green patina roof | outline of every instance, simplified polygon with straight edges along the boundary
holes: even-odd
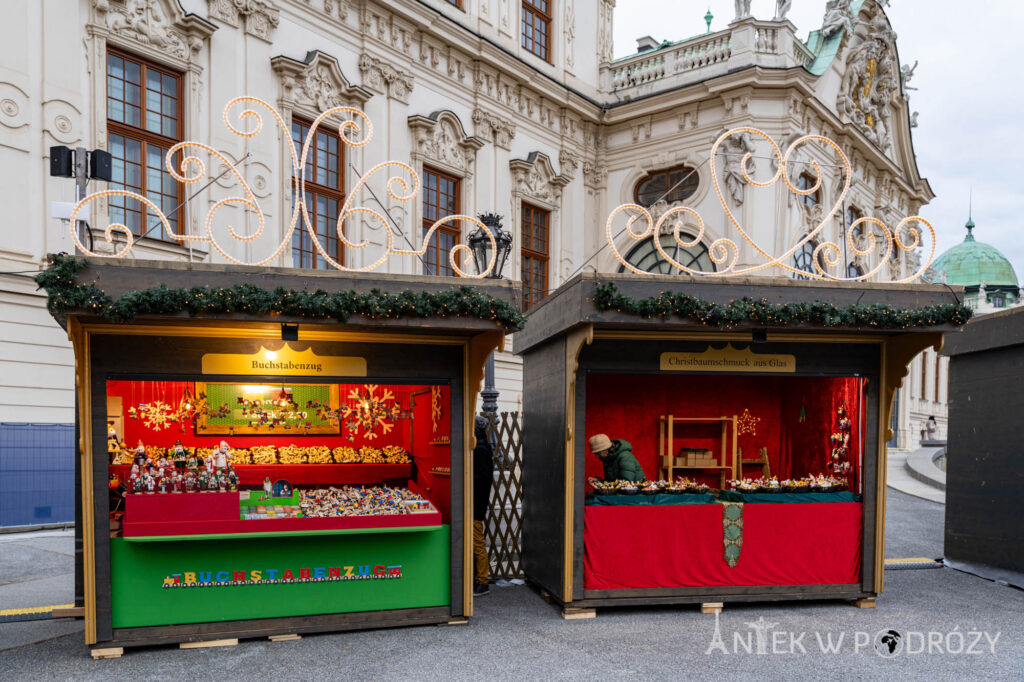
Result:
[[[973,235],[974,222],[970,219],[966,225],[968,232],[963,242],[951,248],[938,257],[932,265],[936,273],[946,272],[946,283],[968,287],[977,287],[984,281],[987,287],[1018,287],[1018,279],[1010,262],[1000,251],[991,245],[976,241]]]

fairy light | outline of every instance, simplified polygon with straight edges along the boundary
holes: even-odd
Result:
[[[915,273],[894,283],[908,283],[918,278],[932,262],[936,247],[934,230],[929,222],[919,216],[905,217],[893,231],[876,218],[861,218],[854,222],[846,236],[850,249],[857,255],[869,255],[880,241],[870,229],[864,229],[869,246],[862,250],[854,244],[852,227],[878,225],[885,239],[886,253],[869,272],[854,277],[833,275],[820,265],[832,268],[840,263],[841,248],[834,242],[826,240],[815,247],[812,257],[813,272],[804,271],[788,264],[794,253],[819,235],[842,206],[851,188],[852,176],[849,160],[838,144],[829,138],[818,135],[805,135],[791,143],[784,155],[768,134],[754,127],[737,127],[721,134],[711,148],[709,162],[712,184],[719,203],[729,222],[745,241],[764,261],[747,267],[736,268],[739,252],[738,242],[728,238],[718,238],[708,247],[708,255],[717,268],[711,272],[692,269],[671,258],[658,239],[666,220],[676,218],[672,233],[675,243],[685,248],[699,244],[705,233],[704,221],[697,211],[689,207],[674,207],[661,216],[656,224],[647,208],[634,204],[622,204],[611,211],[606,222],[606,241],[614,257],[623,268],[636,274],[655,276],[659,274],[639,269],[624,258],[615,243],[614,223],[620,212],[629,215],[624,232],[630,241],[642,241],[650,237],[661,258],[680,272],[695,276],[714,277],[750,275],[772,267],[815,280],[865,281],[878,272],[896,248],[903,252],[913,250],[922,244],[922,231],[912,224],[919,223],[928,228],[931,238],[929,256]],[[748,151],[742,155],[739,166],[744,181],[757,188],[771,187],[781,179],[789,191],[800,196],[812,195],[823,187],[822,165],[813,159],[806,162],[793,160],[792,156],[799,146],[811,142],[819,142],[831,148],[842,163],[823,165],[843,169],[843,185],[836,201],[817,225],[782,254],[773,256],[756,242],[735,217],[723,194],[716,167],[719,146],[732,136],[748,133],[762,139],[769,145],[774,155],[760,158],[773,158],[777,164],[776,173],[766,181],[756,181],[747,170],[754,153]],[[813,186],[803,189],[794,186],[789,175],[790,164],[810,165],[813,171]],[[680,214],[690,214],[697,222],[697,236],[689,241],[682,239]],[[909,238],[905,243],[900,234],[905,227]],[[633,229],[636,223],[645,224],[644,230]]]

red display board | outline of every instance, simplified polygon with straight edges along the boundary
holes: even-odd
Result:
[[[441,525],[441,514],[434,510],[399,515],[311,518],[240,519],[240,492],[222,493],[197,493],[129,494],[125,498],[126,510],[123,525],[123,536],[129,538],[188,535],[353,529],[367,529]]]
[[[862,503],[769,504],[746,504],[743,509],[743,544],[737,565],[730,568],[724,557],[722,510],[721,504],[664,506],[589,506],[585,508],[585,545],[584,590],[612,590],[617,589],[773,585],[843,585],[859,583],[862,553]]]

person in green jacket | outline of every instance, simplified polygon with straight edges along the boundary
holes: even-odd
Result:
[[[589,439],[590,451],[603,463],[605,481],[622,480],[636,482],[647,480],[643,470],[633,453],[629,442],[621,439],[610,439],[606,434],[597,434]]]

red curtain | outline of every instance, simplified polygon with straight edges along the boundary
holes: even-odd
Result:
[[[852,584],[860,581],[862,534],[862,505],[858,503],[748,504],[743,506],[743,543],[738,564],[730,569],[723,556],[722,505],[634,506],[585,507],[585,548],[584,589],[656,588],[761,585],[805,585]]]
[[[850,459],[856,469],[862,437],[858,428],[861,422],[863,379],[852,377],[823,377],[589,374],[587,381],[586,438],[599,433],[629,441],[647,477],[658,477],[660,464],[657,460],[660,415],[712,417],[743,414],[747,410],[753,419],[753,431],[739,434],[738,443],[745,459],[755,459],[761,446],[767,448],[772,475],[784,478],[823,473],[831,451],[830,436],[836,423],[836,409],[841,402],[846,405],[855,429],[851,438]],[[687,425],[677,427],[674,447],[710,448],[717,454],[721,447],[718,427],[711,425]],[[586,460],[586,476],[602,476],[602,466],[588,453]],[[717,486],[717,476],[695,475],[706,483]],[[761,477],[759,468],[746,466],[745,476]],[[854,486],[857,475],[855,470],[850,481]]]

